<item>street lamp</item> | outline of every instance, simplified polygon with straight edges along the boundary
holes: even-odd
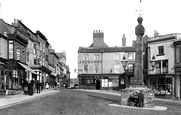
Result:
[[[125,55],[124,55],[122,60],[121,63],[123,67],[123,68],[126,72],[126,68],[128,61],[126,59]],[[152,70],[149,71],[153,71],[155,67],[156,63],[156,59],[154,55],[152,57],[152,61],[151,59],[150,63],[152,67]],[[144,68],[143,70],[145,70]]]
[[[150,62],[152,67],[152,69],[153,71],[156,64],[156,60],[154,55],[153,54],[152,59]]]
[[[126,72],[126,68],[128,61],[126,59],[125,55],[124,55],[122,60],[121,63],[123,67],[123,68]]]

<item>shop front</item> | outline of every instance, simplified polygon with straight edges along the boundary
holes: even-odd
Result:
[[[172,98],[174,91],[173,92],[174,88],[174,74],[149,74],[148,77],[148,87],[154,90],[155,92],[155,96],[164,96]]]
[[[176,65],[175,68],[175,80],[174,81],[175,83],[174,88],[175,86],[174,90],[175,94],[174,92],[174,97],[179,100],[181,99],[181,66],[180,65]]]
[[[2,58],[0,58],[0,93],[3,94],[4,94],[5,90],[6,90],[5,83],[5,66],[6,60]]]
[[[15,60],[8,60],[8,61],[5,67],[4,77],[3,80],[4,80],[3,85],[4,85],[3,87],[7,95],[8,94],[15,94],[19,93],[23,90],[24,82],[27,81],[28,81],[29,74],[27,73],[30,73],[36,75],[36,73],[30,68],[26,65],[19,62]]]
[[[124,87],[121,85],[125,85],[125,78],[124,78],[125,76],[120,77],[120,74],[79,74],[78,79],[79,77],[79,88],[82,89],[98,89],[96,90],[103,89],[119,89],[120,87]]]
[[[15,94],[20,93],[20,92],[23,88],[23,84],[27,77],[26,73],[25,72],[25,68],[24,68],[15,60],[9,60],[6,66],[5,75],[7,76],[3,79],[5,79],[6,94]]]

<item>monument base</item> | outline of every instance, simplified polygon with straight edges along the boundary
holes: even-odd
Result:
[[[129,106],[144,107],[154,107],[154,102],[153,104],[154,98],[154,91],[150,89],[143,85],[144,86],[140,85],[132,85],[134,86],[130,86],[129,88],[122,89],[121,92],[121,105]]]

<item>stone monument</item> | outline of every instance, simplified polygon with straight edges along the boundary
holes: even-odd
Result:
[[[134,76],[133,81],[130,87],[125,89],[121,90],[121,105],[131,106],[142,107],[154,107],[153,101],[154,99],[154,92],[150,89],[145,86],[143,80],[143,71],[142,67],[143,63],[143,41],[142,39],[144,34],[144,30],[145,30],[142,24],[143,19],[141,16],[137,18],[138,24],[135,29],[135,33],[137,37],[136,42],[136,48],[135,52],[136,54],[135,59]]]
[[[143,78],[143,73],[142,69],[143,61],[143,40],[142,40],[144,33],[145,30],[142,24],[143,19],[142,17],[138,17],[137,22],[138,20],[138,24],[135,29],[135,33],[137,37],[136,41],[135,60],[134,72],[134,76],[132,86],[135,87],[144,87]]]

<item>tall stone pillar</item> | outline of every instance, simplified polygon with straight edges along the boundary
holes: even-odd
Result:
[[[143,80],[143,72],[142,68],[143,64],[143,42],[142,38],[144,34],[144,27],[142,25],[143,18],[141,17],[140,16],[137,20],[139,24],[136,26],[135,33],[137,37],[136,44],[136,54],[135,59],[134,76],[133,81],[130,87],[129,88],[125,88],[122,92],[121,90],[121,105],[132,106],[130,103],[133,103],[133,101],[131,101],[131,97],[133,93],[134,94],[133,92],[141,92],[140,95],[143,95],[140,97],[144,97],[144,99],[142,98],[144,100],[142,104],[142,107],[146,107],[151,108],[149,107],[154,107],[154,102],[153,104],[154,96],[154,91],[146,87],[145,86]],[[134,98],[133,96],[132,98]]]
[[[134,87],[138,87],[142,86],[140,87],[144,86],[143,77],[143,72],[142,68],[143,64],[143,40],[142,40],[144,33],[144,28],[142,24],[143,19],[142,17],[138,17],[137,22],[138,20],[138,24],[135,29],[135,33],[137,37],[136,42],[136,49],[135,53],[136,53],[135,59],[134,74],[133,82],[132,86]]]

